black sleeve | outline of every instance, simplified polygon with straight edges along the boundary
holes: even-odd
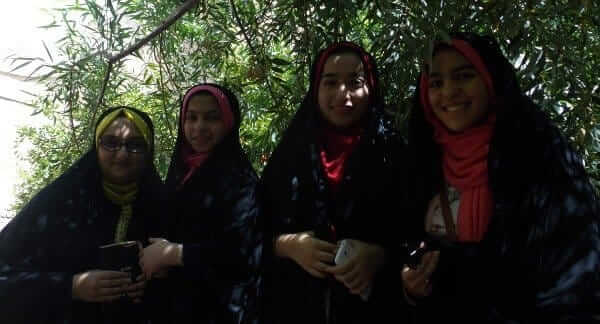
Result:
[[[51,313],[59,314],[68,312],[72,303],[72,298],[71,294],[73,273],[56,271],[50,264],[56,257],[52,244],[52,237],[62,235],[60,230],[53,226],[53,209],[56,203],[52,199],[48,189],[44,189],[30,201],[0,233],[0,312],[2,319],[8,323],[35,323],[49,317]]]
[[[596,194],[583,167],[581,158],[576,154],[567,141],[553,126],[548,133],[552,135],[544,150],[543,160],[547,167],[544,174],[540,174],[528,200],[536,222],[530,232],[532,240],[532,250],[540,253],[531,257],[537,264],[534,275],[536,287],[535,303],[537,316],[549,322],[593,321],[593,313],[600,314],[600,248],[599,225],[600,210]]]

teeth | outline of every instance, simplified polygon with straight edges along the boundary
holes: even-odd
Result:
[[[447,111],[452,112],[456,111],[463,108],[465,106],[463,105],[455,105],[453,106],[447,106],[446,109]]]

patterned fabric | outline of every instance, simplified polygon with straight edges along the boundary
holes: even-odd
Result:
[[[99,122],[96,128],[95,137],[95,142],[97,143],[100,137],[104,132],[109,125],[116,119],[121,116],[125,116],[128,120],[132,121],[137,129],[141,134],[149,148],[153,150],[154,142],[153,135],[154,137],[153,129],[149,128],[146,120],[139,114],[134,110],[127,107],[121,107],[114,110],[110,113],[104,116]]]
[[[0,233],[0,311],[3,323],[89,323],[93,324],[118,323],[146,323],[151,313],[148,306],[153,297],[150,286],[147,287],[145,304],[133,304],[129,301],[107,305],[74,301],[71,295],[72,279],[75,274],[99,268],[99,246],[112,243],[121,209],[105,197],[96,153],[95,144],[80,160],[76,162],[62,175],[35,195],[31,200]],[[161,236],[159,224],[160,190],[160,179],[153,165],[147,167],[140,184],[140,191],[132,205],[132,216],[127,232],[126,239],[146,242],[148,237]]]
[[[182,187],[178,186],[188,171],[182,156],[184,133],[180,127],[166,182],[169,195],[170,223],[168,239],[174,242],[183,243],[183,267],[173,269],[169,275],[171,291],[169,315],[173,323],[249,323],[253,324],[260,323],[258,316],[261,279],[259,272],[260,260],[262,256],[262,232],[258,222],[259,208],[256,197],[257,176],[240,144],[239,136],[240,116],[239,105],[235,96],[226,89],[218,87],[229,99],[234,117],[234,125],[230,133],[215,148],[211,154]]]
[[[103,187],[105,196],[112,202],[121,207],[120,217],[115,230],[115,242],[121,242],[125,241],[126,236],[129,223],[132,216],[132,204],[136,197],[138,191],[137,184],[135,183],[128,185],[116,185],[103,181]]]
[[[600,249],[599,224],[600,208],[597,196],[582,165],[582,161],[559,131],[530,99],[522,94],[517,82],[513,67],[504,57],[496,44],[488,38],[470,34],[458,34],[454,36],[467,40],[480,54],[494,79],[495,89],[503,109],[497,110],[497,122],[492,137],[488,159],[488,174],[494,202],[492,218],[487,233],[481,242],[442,245],[438,267],[432,278],[433,291],[432,296],[418,302],[417,323],[455,322],[466,323],[525,323],[592,322],[600,304]],[[428,203],[440,190],[442,183],[441,153],[433,140],[433,131],[417,104],[413,110],[409,124],[410,162],[408,170],[412,176],[410,202],[414,209],[405,212],[414,215],[412,233],[423,233],[423,219]],[[456,311],[467,307],[469,311]]]

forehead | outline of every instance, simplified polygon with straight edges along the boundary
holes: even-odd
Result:
[[[215,110],[219,110],[219,106],[217,101],[215,97],[208,93],[201,93],[190,98],[187,108],[187,112],[193,112],[200,113],[207,112]]]
[[[431,73],[435,73],[450,72],[454,69],[460,67],[471,66],[471,63],[460,53],[457,50],[449,48],[445,48],[438,51],[433,58],[432,63],[431,69]]]
[[[119,117],[114,120],[111,123],[106,129],[102,135],[112,135],[125,138],[129,137],[142,136],[135,126],[134,123],[125,117]]]
[[[328,57],[324,65],[322,73],[323,75],[330,74],[355,74],[364,71],[364,67],[362,62],[359,56],[354,53],[349,52],[345,53],[339,53],[333,54]]]

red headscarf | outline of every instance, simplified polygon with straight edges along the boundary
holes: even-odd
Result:
[[[363,131],[359,127],[354,128],[347,132],[341,133],[331,127],[324,127],[321,131],[321,138],[322,144],[320,154],[321,161],[327,178],[330,185],[334,192],[337,192],[344,174],[344,166],[347,159],[356,148],[360,141],[360,135]],[[315,70],[313,87],[315,94],[315,105],[318,110],[318,91],[323,69],[326,62],[332,53],[345,49],[357,54],[362,61],[368,84],[369,89],[375,89],[375,77],[370,57],[360,46],[350,42],[341,42],[332,45],[323,51],[318,58]]]
[[[490,111],[485,121],[460,133],[450,133],[434,114],[428,98],[428,73],[422,73],[420,83],[420,101],[424,109],[425,116],[434,129],[434,140],[442,147],[442,161],[445,180],[461,192],[457,229],[458,240],[465,242],[478,242],[482,240],[490,223],[493,207],[493,199],[488,180],[488,169],[487,160],[490,142],[496,117],[495,112]],[[470,44],[463,40],[453,39],[451,45],[455,49],[473,64],[486,85],[491,102],[495,99],[495,94],[492,79],[480,56]]]
[[[227,96],[217,87],[207,84],[202,84],[194,87],[189,90],[184,97],[180,118],[180,129],[184,133],[185,115],[188,107],[189,101],[193,96],[201,92],[207,92],[213,96],[216,100],[220,109],[227,131],[231,130],[233,126],[233,113]],[[182,158],[188,169],[186,174],[180,184],[183,185],[193,174],[197,168],[201,166],[211,153],[210,151],[206,152],[195,152],[184,136],[184,140],[182,150]]]

